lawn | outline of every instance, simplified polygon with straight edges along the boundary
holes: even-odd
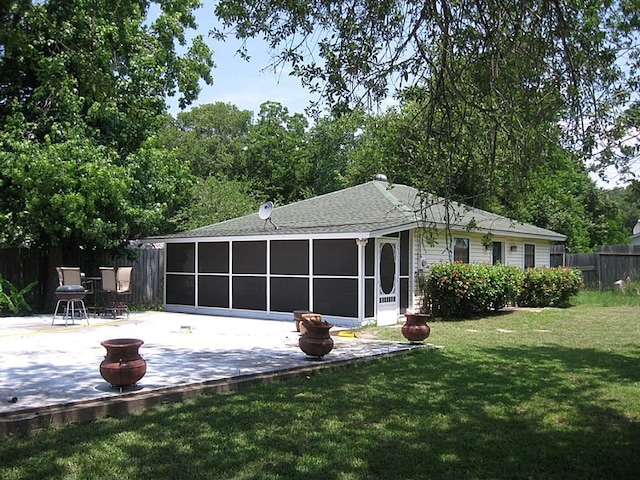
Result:
[[[136,479],[432,479],[625,479],[638,478],[640,464],[640,302],[633,298],[598,294],[580,294],[574,307],[563,309],[517,310],[467,321],[433,322],[430,342],[444,347],[315,374],[310,377],[262,385],[226,395],[201,397],[184,403],[165,405],[136,416],[100,419],[91,423],[46,430],[28,438],[17,437],[0,440],[0,479],[78,479],[101,478]],[[399,327],[363,329],[357,335],[402,340]]]

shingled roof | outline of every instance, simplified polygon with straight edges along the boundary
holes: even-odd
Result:
[[[385,181],[374,180],[366,183],[291,204],[274,208],[270,218],[273,224],[261,219],[257,213],[187,231],[161,237],[166,240],[211,237],[284,236],[304,236],[333,235],[341,237],[366,238],[411,229],[425,224],[443,228],[446,226],[446,212],[443,199],[433,196],[429,197],[422,221],[420,196],[417,189],[403,185],[391,185]],[[564,241],[566,236],[549,230],[522,223],[478,209],[455,203],[450,211],[450,224],[453,229],[477,231],[482,233],[489,232],[500,235],[533,237],[555,241]]]

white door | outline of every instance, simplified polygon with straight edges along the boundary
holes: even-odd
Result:
[[[399,311],[399,239],[376,239],[376,281],[377,285],[376,292],[376,313],[377,325],[394,325],[397,323]]]

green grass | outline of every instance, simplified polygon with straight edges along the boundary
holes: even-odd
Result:
[[[574,307],[563,309],[519,310],[467,321],[433,322],[429,342],[445,347],[315,374],[310,377],[252,387],[239,393],[199,398],[179,404],[164,405],[137,416],[101,419],[92,423],[45,430],[29,438],[10,438],[0,441],[0,479],[50,478],[187,479],[508,479],[632,479],[640,473],[640,309],[612,296],[581,293]],[[399,327],[363,329],[359,334],[401,340]]]
[[[581,291],[577,297],[576,303],[583,305],[608,307],[615,306],[633,306],[640,307],[640,295],[636,293],[635,289],[629,289],[624,293],[588,291]]]

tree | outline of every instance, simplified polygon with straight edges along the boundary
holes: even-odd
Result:
[[[238,180],[224,179],[213,177],[197,178],[190,192],[191,196],[191,202],[184,206],[174,220],[180,229],[186,230],[193,229],[256,212],[260,204],[264,202],[264,196],[253,190],[250,183]]]
[[[307,182],[307,191],[304,197],[310,197],[335,191],[362,182],[347,178],[349,170],[354,163],[354,154],[357,150],[366,122],[366,115],[359,110],[338,117],[330,116],[316,119],[315,123],[309,131],[305,157],[309,160],[310,170]]]
[[[79,250],[116,250],[130,239],[153,234],[171,228],[166,220],[177,213],[191,179],[176,157],[157,147],[153,135],[166,121],[165,96],[179,94],[181,106],[190,103],[198,95],[200,78],[210,83],[211,53],[199,36],[187,46],[185,31],[196,26],[193,11],[199,4],[197,0],[162,2],[123,0],[116,3],[99,0],[48,0],[37,2],[14,0],[0,5],[0,126],[0,244],[17,246],[31,245],[40,249],[49,264],[42,267],[53,277],[55,265],[75,262]],[[149,18],[152,5],[157,7],[157,16]],[[178,54],[177,46],[185,46],[185,53]]]
[[[636,181],[625,187],[618,187],[605,191],[608,197],[617,207],[622,213],[624,220],[624,224],[627,235],[630,235],[637,222],[640,220],[640,181]]]
[[[167,148],[174,149],[175,154],[181,159],[189,164],[193,175],[204,178],[211,176],[233,179],[237,177],[243,169],[241,162],[244,150],[247,146],[249,133],[252,126],[253,113],[248,110],[240,110],[234,105],[217,102],[196,107],[187,112],[180,112],[172,125],[164,130],[162,136],[162,142]]]
[[[496,154],[494,161],[487,163],[488,154],[480,152],[482,146],[462,141],[461,160],[451,165],[445,164],[421,137],[423,130],[421,118],[409,103],[402,109],[392,109],[382,115],[368,116],[357,147],[350,155],[353,160],[349,165],[345,179],[352,185],[369,179],[377,172],[385,172],[393,183],[424,184],[424,174],[437,178],[428,180],[436,195],[501,214],[520,221],[534,224],[566,234],[568,250],[574,252],[591,251],[600,244],[624,242],[625,230],[617,208],[594,183],[584,165],[557,143],[549,142],[544,150],[527,151],[520,161],[530,160],[527,168],[513,169],[513,163],[503,159],[504,154]],[[404,127],[412,122],[415,127],[408,130]],[[425,168],[424,172],[415,169],[419,165]],[[547,133],[548,138],[553,137],[551,128]],[[422,159],[420,163],[414,160],[418,157]]]
[[[13,114],[22,113],[27,123],[32,126],[31,137],[40,141],[64,124],[81,127],[85,135],[96,139],[99,144],[116,146],[119,152],[126,154],[136,149],[159,125],[160,115],[166,110],[165,97],[180,92],[180,105],[184,106],[196,98],[200,88],[198,82],[201,77],[210,84],[211,52],[199,35],[182,55],[177,53],[175,44],[186,45],[185,30],[196,26],[192,10],[199,5],[198,0],[183,0],[164,6],[160,3],[158,16],[149,23],[148,15],[152,2],[127,0],[115,4],[102,0],[49,0],[33,4],[28,1],[10,1],[0,12],[4,27],[0,32],[0,77],[4,79],[0,87],[0,124]]]
[[[241,179],[250,179],[253,189],[264,194],[265,198],[284,204],[303,199],[310,166],[304,154],[306,149],[307,137],[306,130],[308,123],[305,117],[298,113],[290,115],[287,108],[276,102],[266,102],[262,104],[255,123],[251,128],[246,148],[243,152],[242,164],[244,169],[240,175]]]
[[[0,159],[3,194],[0,198],[0,233],[0,245],[32,245],[40,248],[59,247],[72,251],[80,249],[89,250],[100,248],[115,251],[128,239],[155,233],[161,228],[167,229],[166,217],[176,210],[190,181],[187,169],[164,151],[153,147],[153,141],[149,140],[136,152],[128,156],[126,165],[119,164],[116,150],[96,143],[90,139],[75,137],[61,143],[40,144],[26,140],[16,141],[0,131]]]
[[[181,103],[186,104],[195,98],[199,90],[198,78],[210,81],[211,53],[198,36],[184,55],[177,54],[174,42],[185,44],[184,29],[195,27],[193,11],[199,2],[186,0],[162,7],[151,24],[147,17],[151,2],[123,1],[114,6],[112,2],[83,0],[63,1],[51,0],[34,4],[17,1],[6,4],[0,12],[5,24],[0,34],[0,77],[7,79],[0,84],[0,119],[3,126],[1,150],[3,166],[0,181],[4,191],[2,214],[12,217],[12,222],[4,222],[1,234],[4,243],[55,246],[61,243],[86,247],[109,248],[133,236],[153,233],[166,224],[163,217],[171,212],[175,191],[168,184],[181,185],[184,172],[175,159],[150,146],[149,139],[165,118],[165,96],[182,92]],[[45,208],[52,199],[61,200],[65,225],[50,215],[57,209]],[[91,219],[95,224],[91,227],[78,219]],[[101,201],[89,200],[98,195]],[[43,184],[36,188],[39,177]]]
[[[421,189],[451,191],[462,189],[491,193],[498,179],[496,173],[510,169],[513,176],[528,176],[528,170],[550,143],[570,149],[570,154],[583,163],[602,167],[614,161],[622,170],[629,157],[618,145],[628,129],[620,119],[631,115],[629,108],[639,77],[637,0],[561,2],[553,1],[507,0],[478,2],[469,0],[388,1],[350,0],[344,2],[294,1],[287,2],[220,0],[215,12],[240,39],[264,36],[277,54],[273,63],[288,63],[305,84],[322,95],[337,113],[354,106],[369,107],[395,93],[415,111],[401,130],[407,133],[406,149],[412,153],[407,167],[416,174]]]

